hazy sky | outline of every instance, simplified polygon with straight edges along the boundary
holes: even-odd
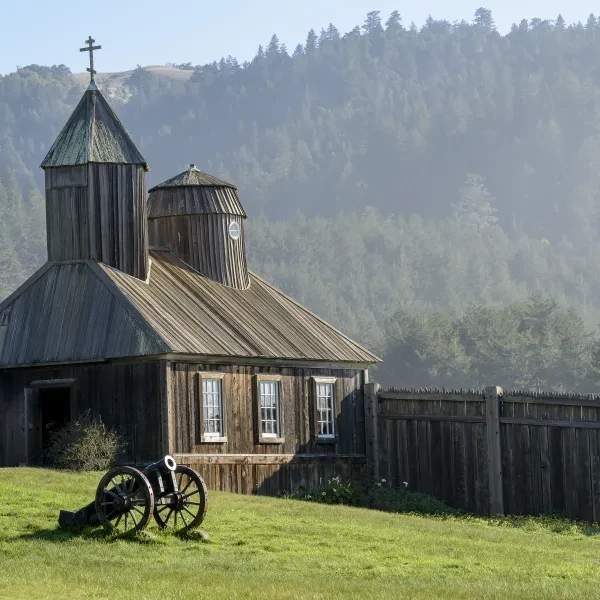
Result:
[[[86,57],[78,51],[89,34],[104,47],[95,60],[98,71],[129,70],[138,64],[147,65],[180,62],[205,63],[230,54],[243,61],[253,56],[259,44],[266,45],[274,32],[291,50],[305,40],[307,31],[312,27],[318,32],[331,21],[343,33],[363,23],[365,14],[371,10],[380,10],[384,21],[392,10],[399,9],[406,25],[413,21],[420,26],[430,13],[435,18],[471,20],[473,13],[482,4],[493,11],[497,25],[501,31],[507,31],[513,21],[534,17],[554,19],[560,12],[568,22],[580,20],[585,21],[591,12],[600,13],[600,5],[590,0],[480,0],[476,2],[464,0],[433,0],[407,3],[391,0],[227,0],[186,2],[159,0],[134,1],[130,0],[0,0],[0,16],[2,20],[2,34],[0,38],[0,74],[14,71],[16,67],[34,63],[47,65],[64,63],[77,73],[86,69]]]

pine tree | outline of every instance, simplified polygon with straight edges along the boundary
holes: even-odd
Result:
[[[398,10],[394,10],[390,15],[386,23],[386,32],[390,35],[396,35],[403,30],[402,23],[401,25],[402,19],[400,14]]]
[[[492,14],[491,10],[481,7],[475,12],[474,23],[475,25],[485,31],[491,31],[495,29],[495,25]]]
[[[487,189],[485,185],[485,180],[479,174],[469,174],[464,184],[459,190],[459,201],[452,204],[453,215],[454,219],[466,226],[475,230],[480,233],[496,223],[497,223],[496,210],[492,205],[494,198]]]
[[[278,36],[274,34],[271,39],[266,51],[266,57],[271,60],[275,58],[279,55],[280,49],[280,44]]]
[[[366,34],[370,36],[378,33],[384,31],[381,24],[380,11],[370,11],[367,15],[363,28]]]
[[[317,37],[313,28],[308,32],[305,48],[305,52],[307,55],[316,53],[317,47]]]

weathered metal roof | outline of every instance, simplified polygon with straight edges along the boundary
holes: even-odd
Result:
[[[250,274],[251,283],[248,289],[242,290],[222,285],[198,274],[169,251],[152,250],[149,283],[143,282],[114,269],[100,265],[103,270],[174,353],[239,357],[259,357],[339,362],[374,363],[380,359],[253,273]]]
[[[97,263],[82,261],[75,263],[47,263],[15,292],[0,304],[0,313],[8,312],[8,325],[0,328],[0,367],[44,363],[66,362],[154,354],[159,354],[168,351],[168,347],[103,274]]]
[[[220,179],[199,169],[192,163],[189,168],[185,171],[155,186],[148,191],[151,192],[158,189],[180,187],[194,187],[198,186],[217,187],[227,187],[237,189],[235,185]]]
[[[82,165],[87,163],[136,164],[143,165],[148,171],[148,164],[136,147],[115,113],[93,82],[85,93],[47,154],[41,165],[42,168]]]
[[[250,274],[251,286],[242,290],[219,284],[198,274],[169,251],[153,250],[149,280],[145,282],[111,267],[91,261],[47,263],[0,305],[0,314],[8,311],[8,325],[0,327],[0,367],[176,353],[235,358],[262,358],[368,364],[380,361],[377,357],[256,275]]]
[[[201,186],[203,187],[157,188],[149,193],[148,204],[148,218],[154,218],[166,216],[219,213],[240,216],[245,218],[247,216],[241,204],[235,188]]]

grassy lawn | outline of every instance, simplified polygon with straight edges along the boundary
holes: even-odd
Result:
[[[197,599],[246,598],[292,599],[409,598],[574,598],[598,598],[600,594],[600,538],[599,531],[556,521],[547,523],[531,519],[496,524],[482,519],[443,519],[389,514],[359,509],[312,504],[298,501],[209,493],[210,508],[203,526],[211,539],[204,542],[199,535],[186,540],[150,529],[155,535],[137,541],[102,537],[97,531],[75,536],[57,529],[59,508],[76,509],[92,500],[100,475],[95,473],[77,474],[30,469],[0,469],[0,598],[18,599],[125,598]]]

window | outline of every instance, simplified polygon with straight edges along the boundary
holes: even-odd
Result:
[[[334,420],[333,397],[333,383],[317,383],[317,406],[318,428],[318,435],[321,437],[332,437],[334,434]]]
[[[335,418],[336,414],[335,405],[335,378],[319,377],[313,377],[314,418],[315,430],[315,434],[317,441],[330,442],[335,443],[336,436],[335,425]]]
[[[241,229],[240,224],[236,221],[232,221],[230,224],[228,229],[230,237],[234,240],[238,240],[240,237],[241,233]]]
[[[223,396],[223,381],[224,375],[217,373],[200,373],[201,389],[201,405],[202,409],[201,442],[222,442],[226,441],[225,434],[225,414]]]
[[[255,376],[255,408],[257,444],[280,444],[284,443],[283,428],[283,409],[281,401],[281,376],[272,374],[259,374]]]
[[[279,437],[280,424],[279,421],[279,381],[265,380],[259,382],[260,392],[261,433],[262,437]]]
[[[10,315],[10,311],[6,310],[0,314],[0,326],[8,326],[9,322]]]

